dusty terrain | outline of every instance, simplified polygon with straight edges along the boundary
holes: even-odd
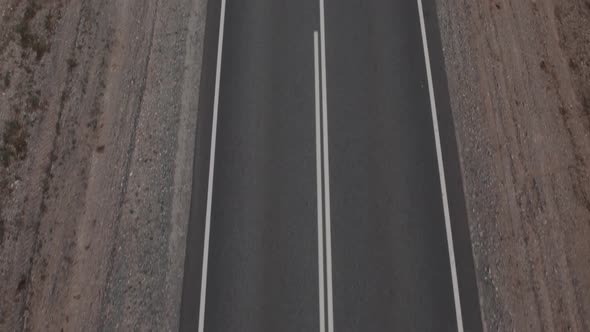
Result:
[[[590,2],[586,0],[438,0],[438,10],[450,91],[459,144],[484,324],[487,331],[590,331]]]
[[[40,330],[49,331],[114,330],[176,330],[184,254],[184,237],[188,212],[206,0],[116,0],[0,0],[0,300],[0,331]],[[588,0],[437,0],[452,104],[457,131],[484,323],[486,331],[590,331],[590,5]]]
[[[188,214],[200,71],[205,4],[202,0],[147,1],[140,0],[0,0],[0,300],[0,331],[73,331],[129,329],[176,330],[184,255],[184,237]]]

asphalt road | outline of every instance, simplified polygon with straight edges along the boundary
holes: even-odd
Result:
[[[446,90],[436,19],[432,2],[426,0],[422,11],[417,0],[391,1],[326,0],[323,9],[321,0],[289,0],[211,1],[208,14],[193,189],[182,300],[181,331],[480,331],[481,323],[455,143]],[[423,13],[425,30],[421,29],[419,14]],[[425,44],[431,59],[425,60]],[[433,69],[429,76],[427,62]]]

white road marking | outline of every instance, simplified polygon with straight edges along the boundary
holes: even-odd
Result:
[[[422,37],[425,61],[428,83],[430,101],[436,148],[438,163],[439,174],[443,205],[446,231],[451,270],[452,283],[453,287],[457,327],[459,332],[464,332],[458,282],[456,264],[449,209],[445,175],[440,136],[437,113],[430,60],[423,9],[422,0],[417,0],[418,2],[420,25]]]
[[[202,271],[201,286],[199,312],[198,332],[204,332],[205,309],[209,252],[210,232],[211,219],[212,199],[214,172],[217,134],[217,128],[220,84],[220,80],[222,57],[224,29],[225,15],[226,0],[221,0],[221,8],[219,32],[217,58],[213,114],[210,156],[207,200],[205,226],[204,243]]]
[[[316,158],[317,180],[317,198],[318,240],[318,260],[319,282],[319,306],[320,332],[325,332],[325,328],[324,277],[324,263],[323,258],[324,254],[323,239],[323,231],[322,178],[322,149],[321,145],[320,92],[319,64],[318,45],[318,32],[314,30],[314,46],[315,102],[316,139]]]
[[[328,332],[334,332],[331,236],[331,227],[329,165],[327,99],[325,35],[324,0],[319,0],[320,4],[321,73],[321,109],[323,124],[323,151],[325,209],[326,231],[326,255],[328,314]],[[463,332],[463,326],[453,241],[445,178],[444,167],[432,77],[423,10],[422,0],[417,0],[418,4],[420,22],[426,67],[430,100],[438,163],[449,254],[457,323],[459,332]],[[201,286],[200,298],[198,332],[204,332],[204,324],[210,232],[214,172],[219,101],[220,80],[223,45],[226,0],[222,0],[221,7],[215,85],[212,129],[208,185]],[[316,110],[316,142],[318,210],[318,238],[320,313],[320,332],[325,332],[324,293],[323,249],[322,200],[322,177],[321,160],[322,154],[320,140],[321,133],[320,126],[320,114],[318,64],[318,33],[314,30],[314,54]]]
[[[326,234],[326,264],[327,286],[327,300],[328,332],[334,332],[333,305],[332,267],[331,225],[330,196],[329,158],[328,137],[327,86],[325,33],[324,0],[319,0],[320,4],[320,28],[321,50],[321,74],[322,78],[321,82],[322,90],[321,92],[322,96],[323,129],[324,175],[325,214]]]

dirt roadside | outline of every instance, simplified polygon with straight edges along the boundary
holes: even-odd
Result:
[[[184,235],[188,217],[203,35],[206,0],[143,1],[31,0],[0,0],[0,181],[0,331],[66,331],[147,329],[162,331],[177,329],[184,256]]]
[[[590,331],[590,3],[586,0],[437,0],[451,100],[460,152],[485,331]]]

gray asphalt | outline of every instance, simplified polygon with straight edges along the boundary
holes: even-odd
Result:
[[[416,0],[394,1],[325,0],[326,46],[333,271],[334,331],[457,331],[457,326],[436,151]],[[269,0],[227,1],[222,64],[205,317],[205,331],[319,331],[318,257],[313,32],[320,29],[318,0],[286,1]],[[195,168],[181,314],[181,331],[197,330],[198,319],[212,111],[220,4],[212,0],[209,7]],[[433,70],[441,103],[441,127],[455,237],[465,331],[481,331],[481,325],[456,151],[443,70]],[[427,22],[434,46],[433,67],[443,67],[433,4],[426,0]]]

